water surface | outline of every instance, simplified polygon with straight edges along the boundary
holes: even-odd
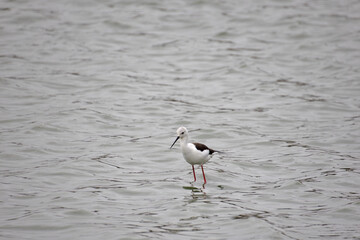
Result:
[[[0,238],[9,239],[240,239],[360,239],[359,147],[360,141],[360,72],[360,1],[354,1],[202,1],[58,1],[2,1],[0,12],[0,165],[1,182]],[[201,169],[196,168],[198,181],[192,185],[192,168],[183,159],[178,145],[169,149],[176,136],[175,130],[182,124],[189,129],[191,138],[226,153],[214,157],[205,167],[208,183],[202,188]]]

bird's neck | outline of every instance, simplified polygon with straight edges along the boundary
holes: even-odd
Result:
[[[188,142],[188,138],[186,135],[184,138],[180,139],[181,146],[186,146]]]

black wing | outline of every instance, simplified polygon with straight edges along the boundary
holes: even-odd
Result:
[[[205,145],[200,143],[192,143],[195,145],[196,149],[200,151],[209,150],[209,153],[212,154],[217,151],[214,150],[209,148]]]

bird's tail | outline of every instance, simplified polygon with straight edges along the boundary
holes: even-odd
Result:
[[[214,153],[222,154],[226,154],[226,152],[224,151],[214,150]]]

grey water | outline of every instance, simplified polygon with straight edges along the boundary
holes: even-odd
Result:
[[[24,0],[1,0],[0,8],[0,239],[360,239],[360,0],[305,1],[295,0],[224,1],[182,0],[119,1],[69,0],[58,1]],[[178,143],[170,150],[178,126],[187,126],[191,139],[225,153],[214,156],[204,167],[208,183],[203,188],[200,168],[196,168],[197,180],[194,184],[191,167],[183,158]]]

